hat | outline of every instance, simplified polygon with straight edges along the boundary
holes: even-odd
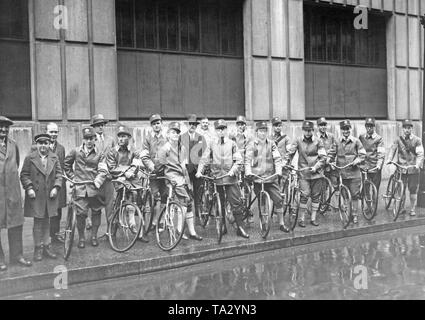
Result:
[[[261,122],[256,122],[256,130],[263,129],[268,129],[268,127],[267,122],[263,121],[259,121]]]
[[[129,136],[130,138],[132,135],[129,128],[128,127],[123,125],[119,125],[118,128],[117,136],[121,134],[125,134]]]
[[[324,124],[328,125],[326,124],[328,123],[325,117],[322,117],[317,120],[317,125],[320,126]]]
[[[40,133],[36,135],[35,134],[34,140],[37,144],[37,142],[46,141],[51,142],[51,136],[49,134],[45,133]]]
[[[83,139],[94,137],[96,136],[96,134],[93,128],[91,127],[87,127],[82,130],[83,135]]]
[[[411,120],[405,119],[407,120],[403,120],[402,125],[403,129],[405,127],[411,126],[409,127],[413,127],[413,124]]]
[[[188,123],[194,123],[198,124],[200,123],[197,119],[197,118],[196,114],[192,114],[188,116]]]
[[[227,124],[225,120],[221,119],[220,119],[216,121],[215,120],[214,125],[215,129],[226,128],[227,128]]]
[[[14,124],[13,121],[12,122],[9,118],[2,116],[0,116],[0,124],[4,124],[2,125],[6,124],[6,126],[10,126]]]
[[[150,123],[154,122],[155,121],[162,121],[162,119],[160,115],[158,114],[153,114],[150,118]]]
[[[237,116],[236,120],[236,124],[241,123],[246,124],[246,118],[244,116],[238,115],[240,116]]]
[[[365,125],[370,125],[374,126],[376,125],[375,123],[375,119],[373,118],[367,118],[365,121]]]
[[[303,121],[302,128],[304,130],[314,129],[314,123],[311,121]]]
[[[343,120],[345,121],[341,121],[340,124],[340,128],[343,129],[347,127],[350,128],[352,128],[350,121],[351,120]]]
[[[282,122],[282,120],[280,118],[276,117],[271,120],[272,125],[281,124]]]
[[[103,124],[107,124],[108,123],[108,119],[107,121],[102,114],[96,114],[98,115],[94,115],[91,120],[91,126],[93,127],[97,125]]]
[[[170,122],[168,128],[169,126],[169,130],[175,130],[179,133],[181,132],[180,125],[180,123],[178,122]]]

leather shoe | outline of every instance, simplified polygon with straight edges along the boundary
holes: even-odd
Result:
[[[47,258],[53,259],[57,259],[57,255],[51,250],[51,246],[50,245],[48,246],[44,246],[43,251],[43,256]]]
[[[244,231],[242,227],[238,227],[236,234],[237,232],[237,236],[244,237],[242,238],[248,239],[249,237],[249,235]]]
[[[36,262],[42,261],[43,255],[43,247],[41,246],[36,246],[34,250],[34,253],[33,260]]]
[[[99,244],[98,240],[96,239],[98,238],[93,238],[95,237],[91,238],[91,244],[93,247],[97,247]]]
[[[299,221],[298,225],[300,226],[298,227],[305,228],[306,226],[304,221]]]
[[[6,271],[7,269],[7,267],[5,263],[1,262],[0,263],[0,272]]]
[[[84,249],[85,247],[85,240],[79,240],[78,244],[78,248],[80,249]]]
[[[149,243],[149,240],[144,236],[140,237],[139,236],[138,241],[145,243]]]
[[[189,240],[188,236],[185,234],[183,234],[182,237],[183,240]]]
[[[32,262],[28,260],[27,260],[22,256],[21,256],[13,262],[16,262],[14,263],[21,266],[28,267],[32,266]]]
[[[311,221],[310,224],[316,227],[319,226],[319,223],[315,221]]]
[[[285,227],[287,226],[282,225],[281,224],[279,228],[280,230],[281,231],[287,233],[291,232],[290,231],[289,228]]]
[[[195,235],[191,235],[187,236],[189,237],[189,239],[198,241],[202,241],[203,239],[202,237],[196,234]]]
[[[223,230],[222,235],[226,235],[228,233],[226,224],[223,225]]]
[[[57,235],[52,237],[51,236],[51,240],[53,244],[63,244],[64,242],[64,240],[62,236],[61,235]]]

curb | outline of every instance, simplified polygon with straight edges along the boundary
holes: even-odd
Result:
[[[131,261],[73,269],[68,271],[68,285],[73,285],[96,281],[101,281],[111,279],[145,274],[214,261],[223,259],[281,249],[334,240],[399,229],[421,226],[425,226],[425,218],[418,218],[413,220],[393,222],[374,225],[368,225],[351,229],[320,233],[289,238],[273,239],[251,243],[234,244],[230,243],[227,247],[208,246],[212,248],[202,248],[195,252],[180,253],[175,255],[141,260]],[[44,290],[53,288],[54,279],[58,276],[58,273],[50,272],[41,274],[11,278],[0,280],[0,296],[10,296],[16,294],[28,293],[32,291]]]

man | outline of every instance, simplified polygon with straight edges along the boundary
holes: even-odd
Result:
[[[227,124],[225,120],[221,119],[215,122],[215,126],[217,137],[212,143],[208,145],[200,161],[197,172],[196,177],[200,178],[206,165],[211,162],[211,175],[217,177],[227,175],[227,176],[217,181],[218,190],[222,199],[224,199],[224,188],[226,192],[227,199],[230,203],[237,227],[237,235],[244,238],[249,238],[249,235],[242,229],[242,216],[244,208],[241,198],[241,194],[237,178],[238,170],[242,163],[241,155],[237,150],[236,143],[228,138],[227,128]]]
[[[302,126],[303,136],[298,138],[292,143],[288,149],[287,159],[288,165],[291,161],[298,150],[298,169],[300,170],[307,169],[300,173],[300,187],[301,191],[300,202],[300,213],[299,226],[305,229],[305,216],[307,209],[308,198],[311,197],[312,203],[311,225],[316,227],[320,225],[316,219],[319,206],[323,175],[318,171],[324,167],[326,155],[325,148],[322,141],[314,136],[314,123],[310,121],[304,121]]]
[[[282,132],[283,124],[281,119],[276,117],[271,120],[272,126],[272,139],[275,143],[276,144],[281,155],[282,159],[286,157],[287,149],[290,144],[290,139],[287,135]]]
[[[162,131],[162,119],[159,114],[155,114],[150,117],[150,122],[152,131],[147,133],[144,139],[141,152],[136,154],[141,158],[144,165],[150,172],[153,172],[161,175],[160,169],[161,169],[158,156],[158,150],[168,141]],[[154,204],[152,230],[156,226],[160,211],[162,206],[165,206],[166,202],[166,193],[167,191],[164,180],[150,179],[150,185],[152,194],[154,198]]]
[[[213,141],[215,137],[213,133],[211,133],[209,126],[209,121],[208,117],[204,116],[200,119],[200,125],[198,131],[198,133],[204,137],[206,141],[207,144],[211,143],[212,139]]]
[[[23,165],[20,176],[22,185],[25,190],[25,204],[24,211],[25,217],[30,217],[34,218],[33,232],[34,244],[34,261],[41,261],[44,257],[52,259],[56,259],[57,255],[52,251],[50,241],[50,219],[58,214],[59,199],[58,195],[62,186],[62,170],[58,156],[50,150],[51,138],[49,134],[42,133],[35,136],[36,150],[31,152],[25,159]]]
[[[96,146],[97,150],[105,156],[108,154],[109,150],[115,146],[115,140],[112,138],[104,134],[104,128],[108,122],[101,113],[93,116],[91,120],[91,124],[96,134]],[[111,181],[111,177],[109,173],[106,179],[101,190],[102,196],[105,200],[105,214],[108,222],[112,219],[113,211],[113,197],[109,196],[114,193],[114,188]],[[92,223],[90,217],[87,220],[87,229],[91,229]]]
[[[404,120],[402,123],[402,132],[404,133],[395,140],[391,149],[389,160],[393,161],[397,154],[396,162],[403,166],[414,166],[413,168],[409,168],[406,175],[403,177],[407,183],[410,195],[410,216],[416,216],[417,196],[419,185],[420,168],[423,168],[424,154],[424,150],[422,140],[417,136],[412,133],[413,129],[413,124],[411,120]]]
[[[128,127],[122,125],[118,125],[117,138],[117,145],[110,149],[106,157],[106,162],[109,173],[113,175],[117,173],[125,172],[123,179],[124,181],[126,180],[132,184],[137,185],[139,181],[137,177],[137,168],[129,168],[129,166],[133,165],[136,159],[135,152],[128,146],[132,135]],[[130,229],[135,233],[137,232],[134,207],[128,206],[127,209],[130,219]],[[130,202],[136,202],[137,196],[137,192],[134,192],[131,196]],[[148,242],[148,240],[143,237],[142,233],[138,239],[144,242]],[[110,195],[114,200],[116,197],[116,193],[114,188],[114,193]]]
[[[21,191],[18,169],[20,161],[19,156],[19,150],[16,142],[9,138],[9,130],[13,122],[4,116],[0,116],[0,229],[8,229],[9,259],[11,264],[18,264],[22,266],[28,267],[33,264],[23,257],[23,242],[22,235],[23,231],[24,215],[22,206]],[[7,270],[3,249],[0,239],[0,272]]]
[[[377,134],[375,130],[376,126],[375,119],[371,118],[366,118],[365,123],[366,133],[361,135],[359,138],[364,147],[366,151],[366,157],[364,165],[361,167],[367,170],[373,170],[373,172],[369,173],[369,177],[375,185],[379,195],[379,189],[381,182],[382,173],[382,169],[385,157],[385,149],[383,139],[380,135]]]
[[[198,241],[202,241],[204,239],[197,234],[194,225],[194,216],[192,208],[192,200],[189,194],[189,187],[190,181],[186,167],[187,163],[187,151],[184,146],[180,142],[180,124],[177,122],[172,122],[169,124],[168,135],[168,141],[159,149],[158,153],[159,163],[164,174],[165,177],[176,183],[175,189],[177,200],[182,207],[183,213],[189,234],[188,236],[184,235],[183,236],[186,240],[190,239]],[[178,230],[182,230],[184,221],[181,221],[181,225],[177,226]]]
[[[280,192],[278,182],[278,178],[282,173],[282,159],[275,143],[268,138],[268,127],[266,122],[261,121],[256,123],[256,137],[248,145],[244,162],[245,170],[245,174],[247,178],[251,178],[253,174],[263,178],[266,178],[275,174],[278,174],[274,179],[270,180],[265,183],[265,189],[269,194],[274,204],[275,209],[278,213],[280,228],[281,232],[289,232],[289,229],[284,225],[283,206],[283,199]],[[254,183],[254,191],[258,198],[258,196],[261,189],[261,182],[257,178],[253,177]]]
[[[98,247],[97,233],[101,222],[101,210],[104,206],[105,200],[101,198],[102,194],[100,190],[108,174],[106,163],[104,161],[104,154],[99,151],[95,145],[96,135],[94,128],[83,128],[83,145],[74,149],[66,156],[64,163],[65,174],[71,179],[77,181],[93,181],[93,184],[82,185],[76,187],[76,197],[75,202],[77,210],[77,228],[79,236],[78,248],[82,249],[85,248],[85,227],[88,210],[91,209],[92,213],[91,246]],[[113,192],[105,196],[113,199]]]
[[[198,191],[202,183],[201,179],[196,178],[196,173],[200,159],[201,159],[202,155],[206,148],[206,139],[198,133],[196,132],[199,122],[195,114],[193,114],[188,116],[188,131],[181,135],[181,141],[186,151],[187,159],[186,158],[187,167],[187,171],[189,176],[190,182],[192,186],[195,206],[195,214],[199,219],[199,198]]]
[[[59,235],[60,227],[60,223],[62,215],[62,208],[66,207],[67,203],[66,180],[62,178],[62,185],[59,191],[58,200],[58,206],[57,215],[50,218],[50,236],[53,243],[63,243],[63,238]],[[58,127],[56,123],[50,122],[52,123],[47,124],[46,131],[47,134],[50,135],[51,140],[50,147],[51,151],[57,155],[63,173],[64,169],[65,150],[64,146],[57,141],[59,131]]]
[[[342,171],[343,184],[347,186],[350,191],[352,199],[353,221],[356,225],[358,222],[358,212],[360,205],[361,174],[359,165],[365,162],[366,152],[360,140],[351,135],[352,126],[349,120],[340,121],[340,128],[342,131],[342,135],[336,142],[336,166],[343,167],[349,164],[353,164],[350,167]]]

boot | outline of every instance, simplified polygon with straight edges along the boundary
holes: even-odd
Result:
[[[246,239],[250,238],[249,237],[249,236],[240,225],[237,229],[237,236],[242,237]]]
[[[34,252],[34,256],[33,260],[36,262],[42,261],[43,257],[43,247],[42,245],[40,246],[35,246]]]
[[[50,259],[57,259],[57,255],[52,251],[51,245],[47,245],[43,247],[43,256]]]

